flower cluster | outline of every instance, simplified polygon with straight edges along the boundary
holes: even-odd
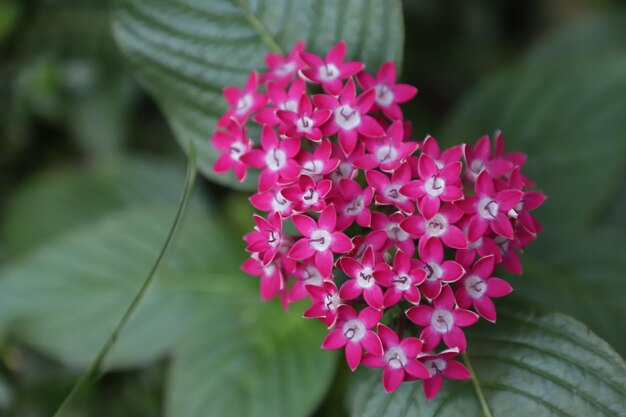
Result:
[[[213,168],[219,174],[232,169],[239,180],[244,180],[248,168],[259,169],[258,191],[249,202],[264,215],[254,215],[255,229],[244,237],[251,255],[241,269],[260,278],[260,295],[265,301],[279,295],[284,306],[308,297],[311,303],[304,316],[321,320],[330,330],[322,345],[323,349],[344,349],[348,365],[353,371],[361,364],[382,369],[383,388],[390,393],[404,381],[422,379],[426,398],[434,398],[444,378],[467,379],[470,373],[454,358],[467,349],[464,328],[477,322],[480,316],[493,323],[497,318],[493,299],[509,294],[513,290],[507,282],[492,275],[497,264],[518,275],[522,271],[518,253],[535,238],[541,227],[530,212],[542,204],[545,195],[528,189],[533,184],[520,171],[526,160],[523,154],[505,152],[501,133],[496,134],[492,144],[488,136],[480,138],[474,146],[460,145],[443,150],[431,135],[421,141],[411,140],[411,125],[404,120],[400,105],[416,96],[417,88],[397,82],[394,62],[384,63],[375,76],[365,71],[363,62],[345,62],[346,44],[340,41],[324,58],[305,51],[301,42],[286,56],[267,54],[267,72],[250,74],[244,88],[226,87],[223,93],[230,107],[219,121],[211,142],[222,153]],[[262,126],[259,146],[248,137],[246,126],[251,121]]]

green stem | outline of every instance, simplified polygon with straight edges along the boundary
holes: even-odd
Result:
[[[185,184],[181,198],[174,221],[170,229],[167,237],[156,260],[144,282],[114,330],[101,348],[98,354],[78,380],[55,413],[53,417],[61,417],[69,405],[86,386],[95,381],[98,377],[97,373],[109,353],[114,346],[118,338],[146,294],[149,288],[155,279],[162,263],[167,255],[182,224],[190,198],[194,183],[196,174],[196,158],[194,145],[191,144],[189,150],[189,156]]]
[[[463,357],[463,361],[471,374],[471,380],[475,391],[482,409],[483,413],[485,417],[493,417],[485,397],[478,380],[475,372],[467,354],[464,353],[462,356]]]
[[[245,17],[248,22],[258,34],[263,43],[265,43],[273,52],[284,55],[285,53],[281,47],[278,44],[269,31],[264,25],[254,14],[245,0],[232,0],[244,13]]]

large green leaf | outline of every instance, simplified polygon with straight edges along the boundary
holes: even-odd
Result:
[[[182,167],[165,160],[140,158],[136,157],[110,161],[94,167],[69,168],[47,171],[30,180],[17,191],[7,203],[0,233],[5,250],[11,255],[19,255],[57,236],[85,223],[93,223],[112,211],[121,210],[140,204],[162,205],[170,207],[179,200],[181,185],[184,179]],[[199,203],[200,199],[197,195],[194,201]]]
[[[458,140],[470,140],[498,128],[502,128],[508,148],[528,153],[528,162],[524,170],[548,196],[547,203],[536,213],[546,229],[529,248],[521,260],[526,266],[524,276],[515,286],[517,291],[531,300],[559,308],[588,324],[622,353],[626,355],[626,326],[612,326],[612,319],[626,317],[626,305],[618,296],[626,291],[624,272],[626,265],[624,233],[626,226],[623,215],[624,193],[626,186],[626,107],[622,104],[626,92],[626,49],[622,54],[598,55],[597,60],[586,62],[565,60],[559,54],[558,62],[541,65],[526,65],[505,73],[476,87],[452,116],[446,130],[446,137]]]
[[[592,333],[585,326],[562,314],[530,312],[517,308],[513,310],[500,311],[497,325],[483,323],[468,334],[468,357],[474,368],[477,388],[472,381],[446,381],[439,395],[431,401],[425,399],[419,382],[405,383],[395,392],[389,395],[383,391],[379,373],[355,379],[353,394],[350,399],[351,415],[355,417],[485,417],[476,392],[482,392],[492,416],[522,417],[533,416],[550,417],[613,416],[626,416],[626,364],[607,344]]]
[[[205,281],[194,288],[200,292],[206,291],[206,295],[200,300],[201,304],[192,317],[188,335],[182,338],[175,351],[169,375],[165,414],[172,417],[228,416],[233,417],[305,417],[310,415],[322,398],[331,383],[336,356],[319,348],[324,332],[323,326],[302,319],[300,312],[291,311],[288,315],[276,304],[260,309],[257,291],[241,291],[252,287],[236,280],[235,275],[230,282],[216,279],[212,282]]]
[[[114,14],[113,25],[115,38],[137,72],[140,79],[157,100],[167,117],[181,145],[186,149],[192,140],[198,152],[200,170],[208,177],[224,184],[249,189],[255,185],[253,177],[241,186],[232,175],[216,177],[211,168],[217,154],[206,140],[214,130],[216,119],[226,110],[226,104],[221,95],[222,88],[227,85],[243,85],[250,70],[263,67],[263,55],[271,50],[287,51],[300,39],[305,39],[309,50],[323,54],[336,42],[343,39],[348,42],[349,57],[361,59],[374,69],[389,58],[400,64],[403,46],[403,27],[401,2],[397,0],[381,1],[361,0],[218,0],[207,2],[188,0],[175,1],[159,0],[121,0]]]

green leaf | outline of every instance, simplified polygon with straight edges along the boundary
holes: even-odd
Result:
[[[0,319],[9,329],[9,335],[37,348],[66,363],[85,365],[93,358],[133,298],[159,253],[174,214],[174,210],[145,206],[114,213],[91,225],[87,225],[53,240],[27,255],[2,272],[0,276]],[[179,237],[171,255],[162,268],[158,282],[140,306],[110,356],[110,365],[114,367],[130,366],[148,362],[168,351],[185,328],[181,325],[189,316],[189,296],[183,292],[164,290],[167,281],[186,274],[232,271],[238,264],[238,245],[234,245],[226,233],[203,216],[195,212],[188,220],[194,227],[186,227]]]
[[[138,204],[149,204],[171,206],[178,201],[183,177],[181,167],[165,160],[140,158],[129,158],[108,162],[92,168],[75,168],[45,172],[30,180],[17,191],[8,202],[2,224],[0,236],[8,253],[13,256],[22,254],[44,243],[48,240],[81,225],[96,221],[111,212],[128,208]],[[194,201],[197,205],[201,200],[197,195]]]
[[[196,290],[207,292],[194,314],[188,335],[182,338],[175,352],[169,376],[165,415],[172,417],[200,417],[209,415],[236,417],[309,417],[323,397],[332,380],[336,355],[322,350],[320,346],[324,331],[323,326],[303,319],[300,312],[292,311],[287,315],[277,304],[261,306],[256,291],[242,291],[243,282],[237,283],[234,276],[231,281],[206,282]]]
[[[516,309],[500,309],[498,323],[494,325],[484,322],[468,333],[468,358],[473,367],[476,386],[470,381],[446,381],[438,396],[430,401],[425,399],[420,382],[404,383],[395,393],[387,394],[383,391],[379,372],[371,376],[356,375],[350,403],[352,417],[406,417],[410,416],[429,417],[486,417],[478,399],[478,389],[486,400],[489,411],[494,416],[520,417],[535,416],[549,417],[610,416],[626,416],[626,364],[607,344],[592,333],[585,326],[562,314],[533,312]]]
[[[374,69],[389,58],[401,64],[403,43],[402,3],[398,0],[379,2],[368,0],[302,0],[297,2],[286,0],[253,1],[247,0],[223,0],[208,2],[188,0],[174,2],[163,0],[120,0],[113,16],[113,31],[118,44],[133,65],[141,81],[156,99],[167,117],[178,140],[185,149],[192,140],[198,152],[200,170],[209,178],[226,185],[250,190],[256,185],[253,177],[240,185],[232,174],[217,177],[211,170],[217,155],[207,140],[215,128],[215,122],[227,108],[220,92],[225,85],[243,85],[250,70],[263,68],[263,55],[270,51],[288,51],[300,39],[305,39],[309,50],[322,54],[335,43],[344,38],[348,43],[348,58],[361,59]]]
[[[626,110],[622,102],[626,92],[626,52],[587,62],[558,60],[551,64],[523,66],[505,73],[476,87],[453,114],[446,130],[445,138],[471,142],[480,135],[501,127],[508,149],[528,153],[528,161],[523,170],[549,198],[536,213],[545,230],[521,257],[525,268],[524,276],[515,286],[517,292],[532,301],[561,309],[588,324],[622,353],[626,355],[626,327],[612,325],[616,317],[626,317],[626,305],[618,295],[626,292],[626,282],[623,275],[626,265],[624,234],[626,223],[623,216],[624,194],[626,187]]]

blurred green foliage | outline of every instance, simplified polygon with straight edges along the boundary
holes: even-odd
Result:
[[[51,414],[118,319],[156,254],[182,187],[182,155],[166,120],[153,100],[142,90],[112,38],[110,2],[93,0],[0,0],[0,251],[1,272],[0,295],[0,415],[37,417]],[[526,275],[514,283],[520,298],[572,314],[612,344],[623,356],[626,352],[624,320],[624,256],[625,160],[626,18],[623,1],[560,0],[516,2],[408,0],[404,2],[405,30],[403,80],[419,86],[420,94],[406,109],[417,139],[430,132],[447,144],[474,140],[477,136],[502,127],[508,146],[531,154],[528,171],[550,198],[540,215],[547,231],[524,257]],[[75,416],[194,416],[203,411],[210,415],[298,416],[312,412],[330,385],[336,356],[319,352],[320,328],[299,320],[297,311],[284,315],[275,304],[263,305],[257,300],[254,282],[235,272],[243,255],[237,240],[250,225],[247,195],[205,181],[199,185],[188,223],[165,270],[109,362],[111,370],[73,406]],[[343,365],[317,415],[339,417],[349,414],[341,399],[349,378]],[[292,386],[307,383],[307,397],[296,387],[286,402],[275,389],[286,381]],[[228,395],[215,402],[198,385],[210,390],[229,384]],[[210,117],[193,127],[196,140],[209,135]],[[380,50],[381,56],[402,56],[397,50]],[[184,123],[174,120],[177,134],[183,132]],[[199,108],[195,117],[200,120],[208,110]],[[224,316],[232,317],[232,323],[214,320]]]

